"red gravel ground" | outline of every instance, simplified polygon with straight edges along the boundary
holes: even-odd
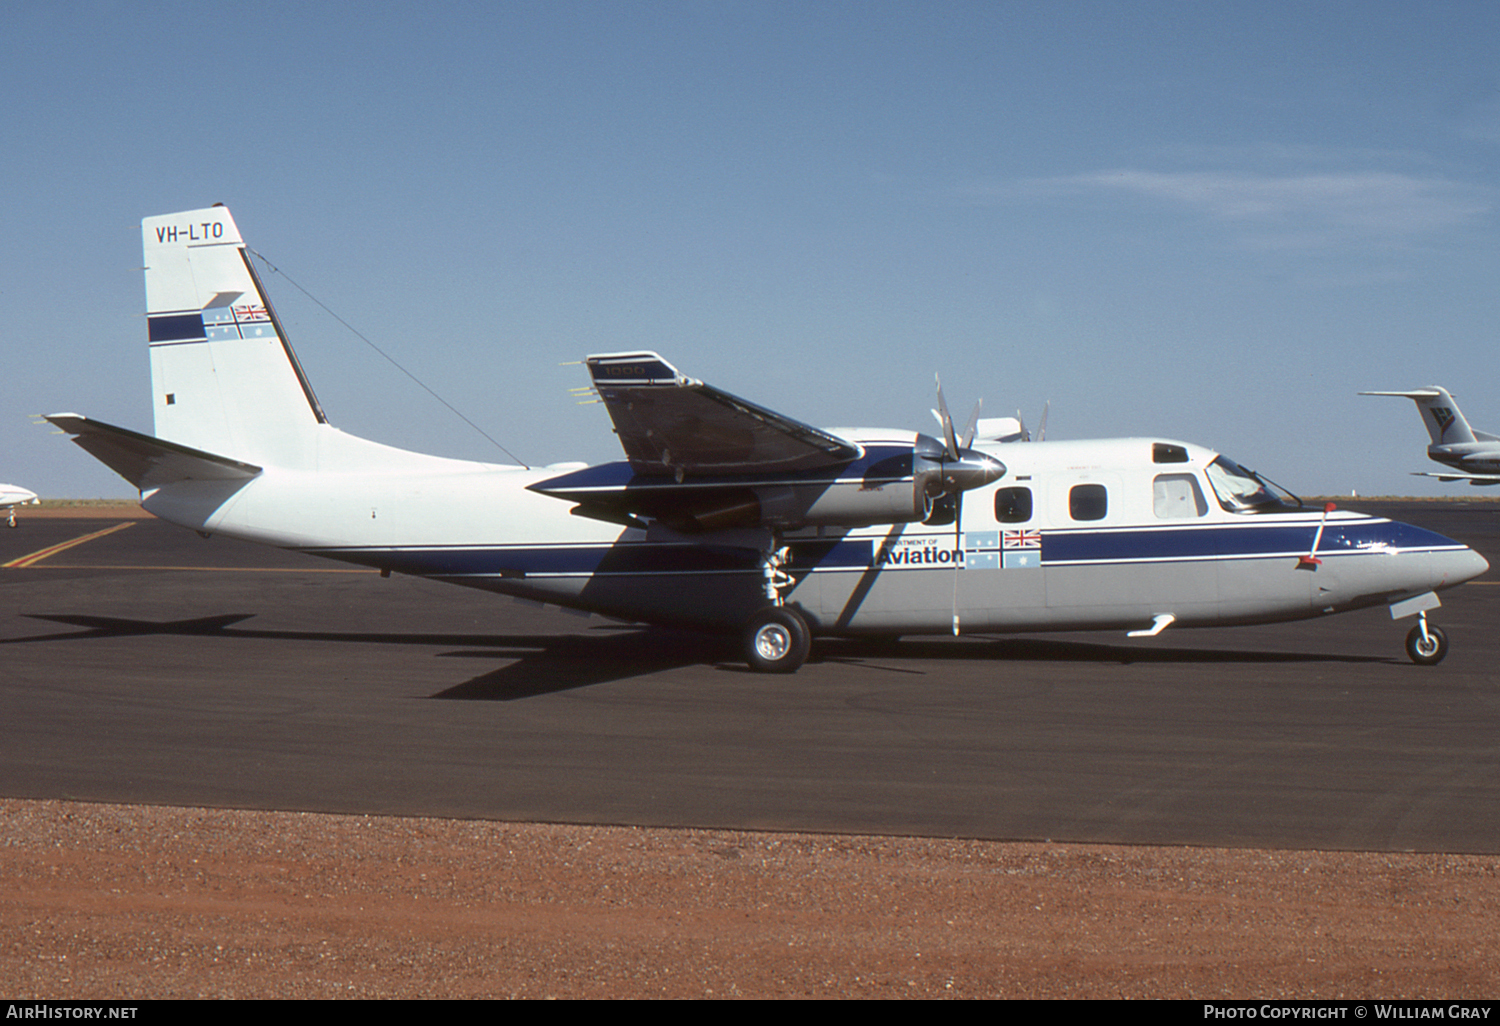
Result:
[[[149,999],[193,997],[854,998],[1478,998],[1500,994],[1500,881],[1495,857],[1126,847],[597,827],[227,811],[0,800],[0,995],[17,999]]]

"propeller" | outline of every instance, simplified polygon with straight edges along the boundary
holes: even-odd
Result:
[[[961,438],[957,433],[942,390],[940,376],[935,375],[937,389],[938,409],[933,411],[941,426],[944,437],[940,440],[918,434],[914,452],[914,473],[932,509],[939,503],[952,503],[955,535],[955,553],[962,551],[962,493],[999,479],[1006,471],[1005,465],[993,457],[970,449],[977,427],[982,401],[976,403]],[[953,587],[953,633],[958,636],[960,627],[957,607],[958,561],[955,557]]]
[[[914,472],[918,482],[930,500],[934,501],[982,486],[1000,478],[1006,469],[998,459],[971,449],[982,403],[976,404],[961,438],[957,434],[943,394],[940,378],[937,378],[938,409],[933,411],[942,428],[942,440],[919,434],[914,447]]]
[[[1018,408],[1016,418],[1019,428],[1018,432],[1020,441],[1029,442],[1033,440],[1031,432],[1026,428],[1022,412]],[[1044,441],[1048,414],[1050,407],[1050,399],[1044,405],[1038,430],[1035,441]]]

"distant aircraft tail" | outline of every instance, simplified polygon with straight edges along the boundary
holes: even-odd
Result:
[[[1476,435],[1447,390],[1436,385],[1425,388],[1407,391],[1381,391],[1361,392],[1360,395],[1376,395],[1406,397],[1414,400],[1430,435],[1432,446],[1476,442]],[[1478,437],[1490,439],[1494,438],[1480,433]]]
[[[248,251],[227,208],[216,206],[205,209],[145,218],[142,222],[155,434],[162,441],[247,463],[295,468],[314,465],[318,426],[325,423],[323,412],[291,348],[250,261]]]

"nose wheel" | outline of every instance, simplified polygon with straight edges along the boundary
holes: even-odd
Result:
[[[801,666],[810,652],[811,634],[805,619],[793,608],[786,606],[766,608],[752,618],[743,635],[744,654],[751,670],[767,673],[792,673]]]
[[[1448,653],[1449,643],[1446,634],[1442,629],[1427,623],[1424,618],[1408,633],[1405,643],[1407,654],[1412,661],[1420,665],[1435,665],[1443,660]]]

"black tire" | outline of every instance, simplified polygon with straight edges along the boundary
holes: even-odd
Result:
[[[744,633],[744,655],[752,671],[767,673],[791,673],[798,669],[805,661],[810,651],[811,635],[805,619],[796,611],[787,607],[774,607],[762,611],[752,618]]]
[[[1419,665],[1435,665],[1443,660],[1448,653],[1449,645],[1445,632],[1430,623],[1426,627],[1426,639],[1423,635],[1423,627],[1419,624],[1408,633],[1405,643],[1407,654],[1412,661]]]

